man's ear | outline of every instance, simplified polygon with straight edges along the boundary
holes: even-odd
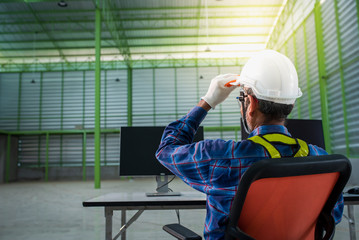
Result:
[[[248,95],[248,97],[250,101],[250,102],[247,109],[248,114],[249,114],[252,118],[254,114],[258,107],[258,100],[254,97],[250,95]]]

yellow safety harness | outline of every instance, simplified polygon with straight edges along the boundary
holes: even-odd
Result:
[[[299,157],[308,156],[309,152],[308,144],[304,141],[300,139],[290,137],[286,135],[278,133],[272,133],[270,134],[260,135],[254,136],[247,139],[249,140],[264,147],[269,154],[271,158],[280,158],[282,157],[279,151],[278,150],[272,143],[288,145],[297,146],[297,151],[293,153],[292,157]]]

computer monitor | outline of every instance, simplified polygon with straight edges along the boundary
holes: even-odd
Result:
[[[287,128],[289,132],[293,137],[301,139],[310,144],[316,145],[324,149],[325,149],[325,145],[322,125],[322,121],[320,120],[314,120],[292,119],[287,119],[285,125]],[[242,140],[244,140],[248,138],[248,134],[246,133],[242,124],[241,122],[241,128]]]
[[[155,193],[153,195],[158,195],[168,192],[168,175],[173,175],[169,170],[159,163],[155,156],[155,154],[159,146],[165,127],[155,126],[150,127],[121,127],[120,138],[120,153],[119,176],[156,176],[158,186]],[[203,127],[200,127],[197,132],[194,138],[194,142],[203,140]],[[169,195],[175,195],[172,193],[168,193]]]

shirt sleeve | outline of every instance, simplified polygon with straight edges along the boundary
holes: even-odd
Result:
[[[213,173],[211,169],[214,159],[230,157],[231,155],[232,144],[230,142],[218,139],[219,140],[204,140],[199,142],[193,143],[193,139],[196,132],[207,113],[202,107],[195,107],[186,115],[182,118],[168,125],[163,134],[160,145],[156,153],[156,157],[162,165],[163,165],[189,185],[194,188],[202,192],[207,193],[211,187],[211,176]]]

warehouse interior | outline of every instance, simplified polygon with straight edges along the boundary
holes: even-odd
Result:
[[[165,126],[186,114],[207,91],[211,79],[220,74],[231,73],[240,74],[242,67],[253,54],[264,49],[273,49],[287,56],[296,67],[303,96],[297,100],[289,119],[303,119],[322,120],[326,152],[344,154],[352,163],[352,174],[347,186],[359,186],[359,0],[181,0],[1,0],[0,8],[0,203],[0,239],[103,239],[105,234],[103,209],[82,208],[82,201],[112,191],[144,191],[149,188],[155,189],[154,177],[119,177],[120,139],[121,126]],[[203,123],[205,139],[241,140],[240,111],[234,94],[210,113]],[[127,231],[129,239],[149,238],[158,239],[171,239],[162,230],[162,225],[177,221],[176,212],[150,211],[138,219]],[[202,235],[205,214],[203,210],[181,211],[181,220]],[[342,223],[337,225],[335,239],[349,239],[348,219],[343,217]],[[171,184],[172,189],[180,191],[195,191],[176,178]],[[356,236],[359,236],[359,208],[355,206]],[[114,215],[114,224],[121,216]]]

